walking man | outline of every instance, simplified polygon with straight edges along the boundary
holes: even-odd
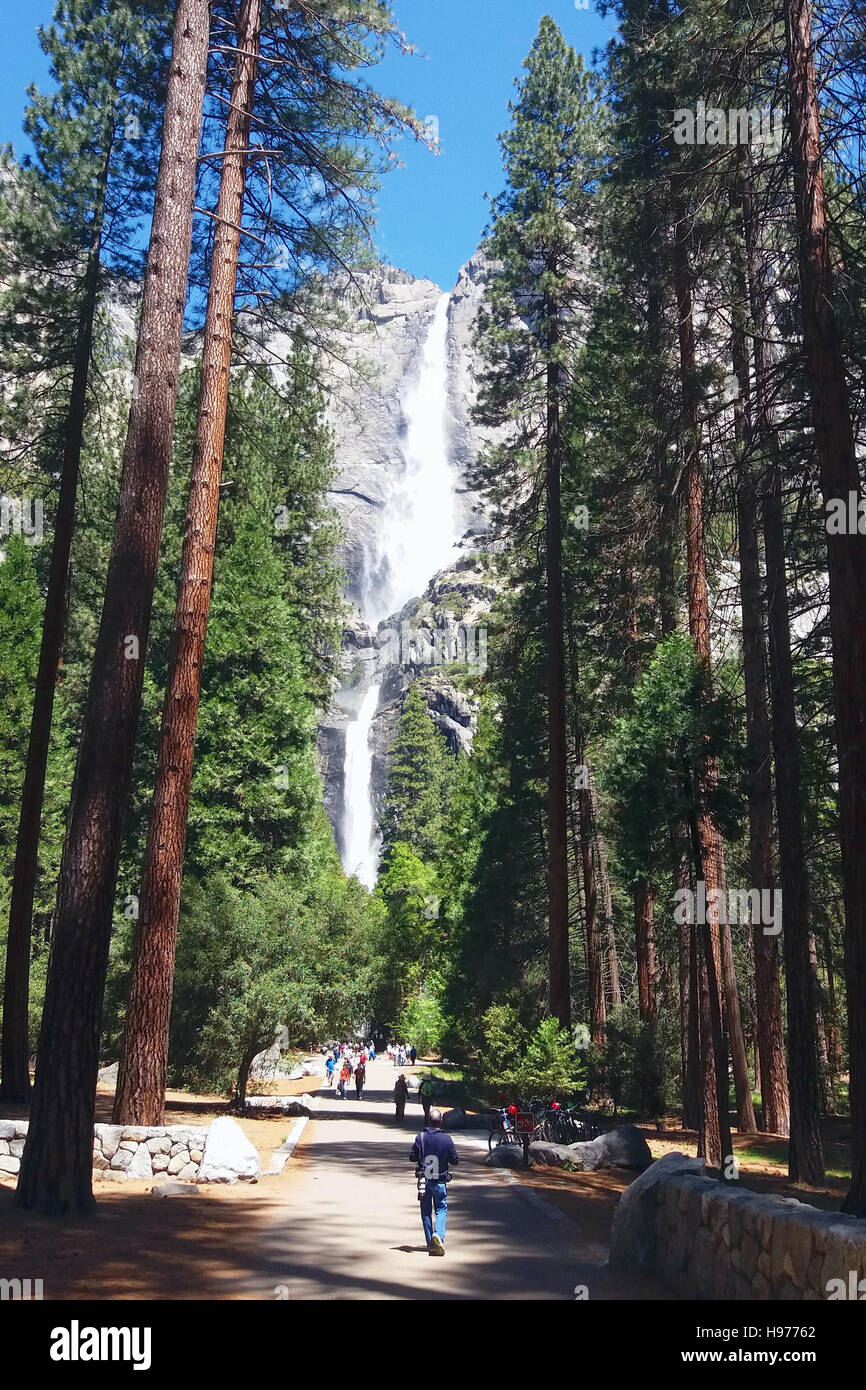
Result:
[[[430,1120],[431,1108],[434,1096],[434,1083],[431,1077],[425,1077],[420,1084],[419,1089],[419,1095],[424,1111],[425,1125],[429,1124]]]
[[[408,1096],[408,1086],[404,1074],[401,1073],[394,1087],[393,1096],[396,1109],[396,1119],[399,1124],[403,1122],[406,1103]]]
[[[444,1256],[447,1212],[447,1185],[451,1177],[450,1168],[460,1162],[452,1137],[442,1130],[442,1112],[433,1106],[429,1111],[427,1128],[416,1137],[409,1158],[415,1165],[418,1179],[422,1223],[429,1256]]]
[[[359,1102],[362,1098],[366,1075],[366,1067],[364,1061],[359,1061],[354,1073],[357,1099]]]

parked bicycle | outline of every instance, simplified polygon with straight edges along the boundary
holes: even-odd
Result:
[[[522,1138],[517,1132],[515,1127],[514,1118],[518,1112],[516,1104],[506,1107],[501,1107],[493,1111],[490,1116],[490,1129],[488,1137],[488,1148],[490,1153],[501,1144],[522,1144]]]

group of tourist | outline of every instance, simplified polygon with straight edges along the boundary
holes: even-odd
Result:
[[[356,1048],[352,1044],[336,1043],[328,1050],[325,1061],[326,1081],[336,1089],[338,1095],[344,1099],[348,1098],[348,1087],[353,1078],[358,1101],[362,1100],[366,1079],[366,1063],[376,1060],[375,1044],[371,1041]]]
[[[377,1058],[374,1041],[365,1044],[335,1043],[324,1047],[326,1081],[342,1099],[348,1098],[350,1082],[354,1081],[356,1098],[361,1101],[366,1083],[366,1066]],[[402,1042],[388,1042],[386,1050],[388,1057],[395,1067],[415,1066],[417,1057],[417,1049]],[[402,1122],[409,1090],[405,1075],[401,1072],[395,1085],[393,1094],[397,1121]],[[433,1089],[432,1082],[422,1083],[419,1096],[426,1116],[432,1101]]]

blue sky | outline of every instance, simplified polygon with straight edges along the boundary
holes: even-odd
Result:
[[[594,49],[602,47],[612,28],[590,9],[578,9],[571,0],[425,0],[394,0],[393,8],[402,29],[420,51],[416,57],[389,56],[372,75],[380,89],[412,105],[420,116],[437,118],[441,150],[438,156],[405,139],[397,150],[404,167],[388,175],[380,195],[377,242],[382,258],[449,288],[479,242],[488,216],[483,194],[499,191],[501,170],[497,136],[508,124],[507,104],[543,14],[550,14],[559,24],[567,40],[590,61]],[[22,6],[7,6],[0,58],[0,143],[11,141],[22,151],[21,121],[28,82],[48,85],[47,65],[36,40],[36,25],[51,18],[54,0],[26,0]]]

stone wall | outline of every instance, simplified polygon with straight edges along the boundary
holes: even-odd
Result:
[[[26,1121],[12,1121],[0,1120],[0,1174],[17,1175],[20,1167],[20,1159],[23,1152],[28,1126]]]
[[[98,1124],[94,1126],[93,1168],[95,1177],[123,1180],[148,1180],[156,1178],[174,1178],[181,1181],[216,1182],[256,1181],[260,1165],[257,1151],[234,1120],[229,1117],[219,1117],[207,1127],[178,1125],[159,1127],[144,1127]],[[0,1120],[0,1173],[15,1175],[19,1172],[29,1122]]]
[[[704,1176],[703,1163],[669,1153],[634,1181],[622,1196],[613,1221],[610,1266],[653,1273],[685,1297],[703,1299],[764,1300],[811,1300],[850,1297],[860,1280],[866,1280],[866,1221],[818,1209],[794,1199],[760,1195]]]
[[[130,1179],[146,1180],[156,1176],[166,1175],[184,1181],[197,1181],[203,1160],[207,1134],[207,1128],[175,1125],[163,1127],[137,1127],[106,1124],[96,1124],[94,1128],[93,1168],[97,1173],[118,1172]]]

